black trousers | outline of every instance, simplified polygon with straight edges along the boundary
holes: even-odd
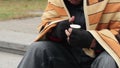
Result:
[[[56,43],[48,41],[41,41],[43,42],[39,41],[41,42],[36,42],[32,44],[26,53],[18,66],[18,68],[106,68],[111,68],[112,65],[112,68],[116,68],[116,66],[115,62],[112,58],[111,56],[110,56],[106,53],[105,53],[101,55],[103,57],[99,57],[99,59],[96,59],[92,64],[92,66],[90,66],[92,61],[93,61],[93,58],[88,57],[90,56],[85,55],[83,51],[80,48],[76,47],[78,48],[70,47],[69,45],[58,43]],[[106,57],[103,59],[110,58],[108,59],[110,60],[106,60],[106,63],[108,62],[107,61],[109,62],[113,62],[108,64],[110,65],[108,66],[107,63],[104,67],[100,67],[101,66],[103,66],[103,65],[99,65],[100,62],[104,64],[104,61],[105,60],[97,61],[103,58],[104,54],[105,54]],[[98,67],[97,66],[100,66],[99,67]]]

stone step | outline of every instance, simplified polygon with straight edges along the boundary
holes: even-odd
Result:
[[[24,54],[24,53],[30,45],[34,40],[37,35],[38,34],[34,34],[24,33],[18,32],[7,30],[0,30],[0,50],[2,51],[14,53],[19,54]]]

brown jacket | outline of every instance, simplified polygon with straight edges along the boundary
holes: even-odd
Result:
[[[118,65],[119,68],[120,68],[120,45],[115,37],[116,34],[117,36],[119,29],[120,31],[120,0],[84,0],[84,8],[86,23],[87,30],[90,31],[90,32],[94,37],[108,53],[111,55]],[[64,20],[69,19],[70,17],[70,16],[69,12],[64,3],[64,0],[48,0],[48,4],[46,9],[45,12],[44,12],[42,17],[42,21],[38,27],[38,29],[40,32],[40,33],[36,39],[34,40],[37,41],[45,37],[46,33],[51,30],[51,28],[55,27],[58,22]]]

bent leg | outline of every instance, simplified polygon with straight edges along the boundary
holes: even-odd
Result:
[[[79,64],[77,64],[77,63],[74,59],[71,54],[66,48],[67,47],[62,46],[62,44],[55,43],[46,41],[41,41],[43,42],[37,42],[33,43],[29,49],[26,53],[24,57],[18,67],[19,68],[79,68]]]
[[[117,68],[117,66],[113,58],[106,52],[102,52],[95,60],[95,61],[92,63],[91,68]]]

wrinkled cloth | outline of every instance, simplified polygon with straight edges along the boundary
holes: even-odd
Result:
[[[56,43],[48,41],[44,41],[40,42],[36,42],[32,44],[26,53],[24,57],[18,67],[19,68],[79,68],[85,66],[85,68],[89,68],[90,66],[90,62],[89,60],[93,61],[92,60],[89,56],[88,56],[83,53],[85,52],[81,52],[81,49],[80,51],[79,49],[80,53],[75,51],[75,48],[71,48],[71,47],[65,44]],[[82,62],[89,62],[89,64],[87,63],[85,63],[89,65],[88,66],[84,65],[81,65]],[[85,57],[82,57],[83,56]]]
[[[68,46],[65,46],[68,44],[62,44],[61,46],[60,42],[58,45],[58,43],[54,43],[49,41],[44,41],[40,42],[36,42],[32,44],[25,54],[25,55],[20,63],[17,68],[90,68],[90,67],[91,62],[95,59],[92,59],[88,56],[84,54],[85,53],[81,51],[80,48],[76,50],[76,48],[72,48]],[[106,53],[102,54],[104,53],[100,54],[101,55],[97,57],[99,58],[95,58],[97,59],[92,63],[92,67],[91,68],[112,68],[110,67],[114,68],[118,68],[114,65],[116,65],[115,62],[111,56],[110,56]],[[108,65],[107,67],[105,66],[107,65],[97,65],[100,63],[104,64],[104,63]],[[101,58],[102,57],[104,58]]]

